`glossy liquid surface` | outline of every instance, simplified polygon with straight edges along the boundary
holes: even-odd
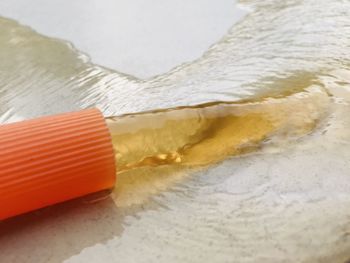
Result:
[[[153,111],[105,118],[111,134],[118,167],[118,174],[131,170],[146,167],[155,167],[165,165],[179,165],[189,167],[194,167],[212,164],[234,155],[248,153],[269,144],[275,144],[276,148],[281,143],[285,144],[309,134],[325,117],[328,113],[331,102],[331,98],[325,89],[315,86],[304,90],[300,90],[293,94],[281,94],[275,97],[269,97],[248,101],[210,103],[196,106]]]
[[[118,184],[111,196],[95,204],[67,204],[35,213],[14,221],[2,223],[0,236],[1,258],[4,262],[215,262],[312,262],[346,262],[350,257],[350,161],[350,43],[350,2],[345,0],[285,0],[241,0],[240,5],[247,10],[247,15],[229,29],[226,34],[197,59],[179,66],[166,73],[143,80],[94,64],[84,55],[67,42],[47,37],[6,18],[0,18],[0,122],[8,122],[61,112],[99,106],[106,116],[120,116],[110,120],[122,172],[118,175]],[[114,30],[114,23],[98,26],[109,32]],[[165,28],[165,32],[172,32],[172,28]]]

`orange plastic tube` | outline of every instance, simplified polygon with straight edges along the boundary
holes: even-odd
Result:
[[[20,214],[95,192],[113,187],[116,179],[116,172],[115,161],[110,134],[100,110],[94,109],[57,115],[0,126],[0,220]]]

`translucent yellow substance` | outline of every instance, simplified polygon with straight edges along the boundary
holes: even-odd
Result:
[[[221,160],[226,157],[255,150],[270,142],[286,141],[297,138],[311,132],[319,120],[326,114],[330,101],[328,94],[321,88],[315,86],[308,89],[276,98],[269,97],[253,101],[245,101],[232,103],[226,102],[205,104],[193,107],[185,107],[106,118],[111,133],[118,166],[118,173],[149,166],[174,165],[195,166],[206,165]]]
[[[117,171],[117,183],[113,196],[119,207],[128,207],[145,203],[155,194],[160,194],[193,173],[183,169],[186,168],[198,168],[215,163],[231,156],[256,151],[268,145],[280,151],[293,141],[312,132],[317,125],[323,122],[328,113],[331,106],[332,100],[327,91],[319,86],[310,84],[309,88],[299,87],[284,93],[278,93],[252,100],[247,100],[236,102],[221,102],[204,104],[193,107],[184,107],[139,113],[106,118],[107,124],[110,130],[116,155]]]

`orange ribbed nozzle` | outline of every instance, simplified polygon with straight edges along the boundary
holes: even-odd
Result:
[[[113,149],[109,131],[102,115],[96,108],[83,111],[52,116],[0,126],[0,219],[6,218],[84,195],[113,187],[115,183],[116,171]]]

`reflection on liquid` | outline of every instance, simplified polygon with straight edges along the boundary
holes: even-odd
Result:
[[[245,153],[258,148],[268,141],[273,141],[271,137],[278,137],[285,142],[291,138],[297,138],[311,132],[318,122],[325,117],[330,103],[330,98],[324,89],[317,87],[313,87],[295,94],[277,98],[269,97],[255,101],[210,103],[197,106],[154,111],[106,118],[107,124],[111,133],[118,166],[118,173],[147,166],[158,166],[175,164],[189,166],[207,165],[237,154]]]
[[[117,188],[113,195],[124,230],[100,244],[84,246],[70,253],[67,262],[91,261],[95,256],[112,261],[116,258],[124,262],[179,262],[231,262],[233,257],[239,262],[343,262],[349,258],[350,176],[349,150],[350,122],[348,117],[350,98],[350,55],[349,51],[350,31],[350,2],[339,0],[282,1],[272,0],[264,1],[242,0],[252,11],[229,31],[223,39],[213,46],[198,60],[180,66],[165,74],[146,80],[140,80],[90,63],[88,59],[65,42],[45,37],[13,21],[0,18],[0,122],[6,122],[48,114],[94,106],[103,110],[106,116],[121,116],[109,119],[122,172],[119,177]],[[15,248],[19,251],[27,246],[27,242],[13,234],[12,239],[5,235],[0,237],[2,257],[7,262],[17,260],[21,253],[14,255],[8,240],[16,240]],[[232,157],[203,169],[187,169]],[[41,237],[44,230],[36,230],[30,237]],[[96,213],[96,223],[101,222],[104,215]],[[156,109],[171,109],[137,114],[123,114],[150,111]],[[96,239],[95,233],[89,237]]]
[[[118,166],[118,185],[114,192],[119,196],[115,199],[120,207],[143,203],[151,196],[157,192],[163,191],[184,176],[190,174],[181,170],[185,168],[198,168],[202,166],[212,164],[234,155],[248,153],[270,144],[280,145],[288,143],[310,133],[327,115],[330,107],[331,100],[328,93],[322,88],[316,86],[293,94],[281,94],[277,98],[271,97],[256,100],[227,103],[210,103],[192,107],[186,107],[131,114],[115,117],[107,117],[106,121],[111,133]],[[162,187],[156,189],[149,184],[150,177],[157,180]],[[131,180],[136,181],[138,186],[134,184],[131,188],[127,188]]]

